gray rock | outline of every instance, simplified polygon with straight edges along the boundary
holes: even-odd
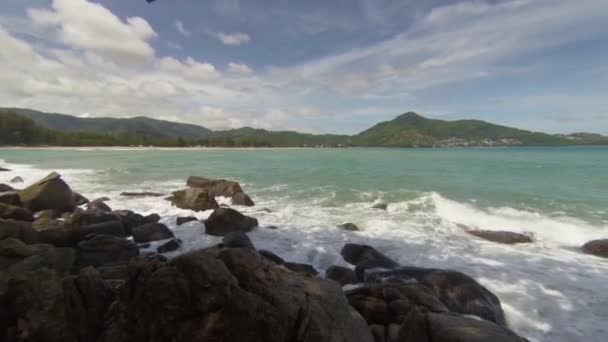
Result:
[[[162,254],[163,253],[171,252],[176,250],[179,249],[182,243],[180,239],[173,238],[172,239],[164,243],[157,248],[157,252]]]
[[[214,197],[209,191],[201,189],[189,188],[187,189],[181,190],[173,192],[171,197],[168,198],[174,206],[178,207],[178,208],[191,210],[199,212],[218,208],[219,206]]]
[[[354,223],[346,222],[348,223],[341,224],[337,226],[340,230],[341,229],[349,231],[360,231],[360,228],[356,225]]]
[[[108,199],[104,197],[105,198],[99,198],[89,202],[86,206],[86,207],[88,211],[97,212],[105,212],[110,213],[113,211],[112,210],[109,205],[108,206],[105,202],[110,200]]]
[[[329,267],[326,271],[326,278],[337,281],[339,283],[343,286],[349,284],[355,284],[359,283],[359,282],[355,273],[354,270],[344,267],[334,265]]]
[[[313,277],[319,274],[319,273],[312,265],[300,263],[288,262],[284,262],[283,265],[286,268],[292,271],[306,276]]]
[[[152,223],[148,223],[134,228],[132,229],[133,240],[137,243],[141,243],[148,242],[173,238],[174,236],[173,232],[164,224]]]
[[[604,239],[600,240],[597,240],[591,241],[582,246],[582,251],[585,253],[590,254],[601,257],[608,258],[608,239]]]
[[[0,203],[0,218],[5,219],[11,219],[19,221],[26,221],[30,222],[35,220],[31,211],[25,208],[20,207],[8,204]]]
[[[221,196],[232,198],[232,205],[254,206],[254,203],[248,195],[244,193],[239,183],[238,182],[222,179],[209,179],[202,177],[190,176],[187,181],[187,185],[190,187],[202,189],[209,191],[214,197]]]
[[[233,209],[227,208],[218,208],[204,221],[205,227],[205,232],[210,235],[223,236],[232,232],[241,232],[246,233],[258,226],[258,221],[254,218],[246,216]]]
[[[134,243],[122,238],[106,235],[95,235],[87,240],[79,243],[77,247],[78,262],[82,266],[92,266],[96,267],[106,265],[114,265],[127,263],[131,259],[139,255],[139,249]]]
[[[13,178],[9,181],[11,184],[17,184],[24,183],[24,181],[21,177],[18,176]]]
[[[222,243],[223,247],[230,248],[247,248],[255,250],[255,247],[249,238],[246,233],[240,232],[232,232],[225,235],[222,239]]]
[[[0,183],[0,193],[3,192],[14,191],[16,190],[12,187],[6,184]]]
[[[259,250],[258,253],[267,260],[279,265],[283,265],[285,263],[284,259],[283,259],[277,255],[269,251],[265,250]]]
[[[17,191],[7,191],[5,192],[0,192],[0,203],[18,206],[21,206],[22,204],[20,200],[19,195]]]
[[[119,195],[121,196],[128,197],[159,197],[164,196],[164,194],[153,192],[123,192]]]
[[[377,203],[371,206],[372,209],[387,210],[388,206],[388,204],[387,203],[379,202],[381,203]]]
[[[342,257],[349,263],[356,266],[360,266],[365,265],[365,269],[378,268],[394,268],[399,266],[399,264],[387,257],[370,246],[354,244],[349,243],[344,246],[341,252]]]
[[[55,210],[60,212],[71,211],[76,207],[74,200],[74,196],[70,188],[61,178],[59,174],[53,172],[43,179],[18,192],[22,205],[34,212],[49,209]]]
[[[478,230],[468,230],[467,233],[474,236],[490,241],[498,243],[507,244],[532,243],[533,241],[531,237],[527,235],[523,234],[506,231],[500,231]]]
[[[176,220],[176,224],[179,226],[188,222],[197,221],[199,219],[193,216],[188,216],[190,217],[178,217]]]

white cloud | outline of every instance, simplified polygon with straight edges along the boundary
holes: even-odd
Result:
[[[124,22],[110,11],[101,5],[84,0],[53,0],[52,9],[28,9],[28,15],[35,24],[49,28],[56,29],[61,42],[69,46],[101,54],[122,61],[136,62],[153,59],[154,51],[147,41],[158,36],[147,21],[139,17],[130,17]]]
[[[242,45],[248,43],[252,38],[247,34],[239,32],[231,33],[218,32],[206,31],[211,35],[219,40],[222,44],[232,46],[237,46]]]
[[[180,34],[186,37],[190,37],[192,34],[192,32],[185,28],[184,24],[179,20],[175,20],[174,23],[176,27],[176,28]]]
[[[250,75],[254,72],[253,71],[250,67],[244,64],[230,62],[228,65],[228,71],[235,74],[244,75]]]
[[[220,74],[212,64],[203,62],[199,62],[190,57],[186,58],[185,62],[182,62],[172,57],[167,57],[160,59],[159,64],[161,70],[172,73],[176,73],[183,77],[206,81],[218,79]]]

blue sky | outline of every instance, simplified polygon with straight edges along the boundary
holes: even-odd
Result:
[[[2,0],[0,10],[0,104],[87,116],[129,117],[139,115],[198,124],[217,129],[250,126],[272,129],[291,129],[309,132],[356,133],[374,124],[411,110],[430,117],[446,119],[476,118],[522,128],[556,133],[582,131],[608,134],[608,0],[495,0],[491,1],[355,0],[314,1],[278,0],[158,0],[150,5],[144,0]]]

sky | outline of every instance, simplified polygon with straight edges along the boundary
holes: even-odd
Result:
[[[199,124],[216,130],[246,126],[278,130],[293,130],[316,133],[355,133],[410,110],[432,118],[448,120],[474,118],[531,130],[558,133],[585,131],[608,134],[608,1],[604,0],[278,0],[157,0],[151,3],[141,0],[1,0],[0,5],[0,106],[29,108],[88,117],[120,117],[147,116],[160,119]]]

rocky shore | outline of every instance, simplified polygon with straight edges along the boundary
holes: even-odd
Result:
[[[414,265],[401,265],[370,246],[346,243],[340,254],[352,267],[332,266],[321,274],[310,265],[290,262],[269,251],[256,249],[246,233],[258,228],[258,219],[241,214],[237,209],[218,205],[215,197],[230,197],[234,206],[253,206],[254,202],[238,183],[230,180],[189,177],[186,188],[175,191],[167,199],[172,205],[197,212],[213,210],[204,222],[205,234],[223,237],[219,245],[168,258],[165,253],[180,251],[182,243],[156,214],[144,216],[127,209],[113,210],[105,197],[90,201],[76,192],[55,172],[41,180],[21,189],[0,183],[0,341],[326,341],[406,341],[427,342],[527,341],[510,330],[499,298],[471,277],[456,270],[419,268]],[[475,231],[470,234],[498,243],[532,243],[532,237],[506,232]],[[600,256],[608,250],[606,242],[601,240],[584,245],[583,250]],[[163,194],[141,192],[123,194],[130,197],[159,196]],[[199,219],[191,216],[177,218],[178,225]],[[347,223],[341,229],[358,230],[355,224]],[[150,243],[157,247],[150,253]]]

